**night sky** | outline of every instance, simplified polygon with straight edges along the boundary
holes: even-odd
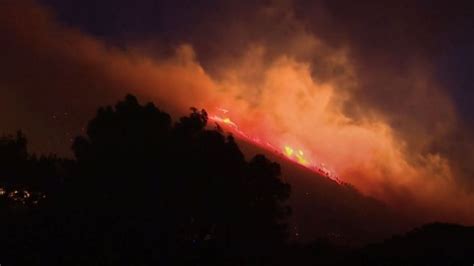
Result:
[[[472,207],[474,202],[474,112],[472,108],[474,73],[474,6],[471,1],[323,1],[278,0],[272,1],[202,1],[50,0],[28,1],[9,0],[0,2],[0,54],[0,103],[4,107],[0,119],[0,129],[7,134],[21,128],[29,137],[33,151],[69,155],[72,138],[81,132],[99,105],[111,104],[129,92],[151,101],[176,116],[185,114],[190,106],[207,109],[211,113],[217,108],[226,108],[242,129],[280,146],[288,144],[301,148],[312,159],[324,162],[363,192],[396,205],[408,198],[423,207],[441,206],[441,218],[456,213],[455,221],[474,222]]]

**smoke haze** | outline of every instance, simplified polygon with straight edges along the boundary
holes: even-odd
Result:
[[[94,25],[76,26],[83,18],[65,23],[57,13],[53,8],[31,1],[6,0],[0,4],[0,32],[3,40],[0,44],[0,103],[4,109],[0,115],[1,129],[4,133],[24,128],[34,151],[68,154],[72,138],[82,131],[98,106],[114,102],[130,92],[153,102],[176,117],[187,113],[189,107],[194,106],[214,112],[219,108],[229,109],[229,115],[242,130],[281,147],[288,145],[299,148],[313,161],[324,163],[343,179],[364,193],[428,221],[435,220],[468,223],[474,222],[471,167],[472,151],[471,129],[452,94],[448,83],[440,80],[435,60],[444,44],[437,32],[445,30],[429,11],[420,17],[417,8],[399,3],[381,7],[376,4],[351,8],[323,2],[309,4],[297,1],[268,1],[264,3],[229,1],[226,5],[206,2],[212,12],[201,18],[195,8],[164,1],[159,8],[160,25],[162,29],[153,35],[154,19],[139,30],[141,23],[129,24],[127,30],[114,32],[116,20],[109,19],[111,15],[99,13]],[[128,5],[119,1],[116,16]],[[113,32],[114,39],[104,37],[105,32]],[[152,2],[144,1],[143,11]],[[104,25],[102,29],[93,28],[96,24]],[[59,5],[51,0],[51,6]]]

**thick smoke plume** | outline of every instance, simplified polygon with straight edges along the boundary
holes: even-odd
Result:
[[[384,58],[378,50],[363,56],[366,49],[353,42],[350,36],[336,37],[317,27],[308,27],[305,21],[296,19],[294,10],[288,7],[290,2],[284,1],[260,7],[247,19],[252,22],[265,22],[253,29],[260,32],[259,38],[249,38],[240,46],[233,45],[248,25],[233,24],[228,29],[227,38],[211,57],[199,46],[202,41],[182,43],[175,46],[172,55],[156,55],[150,42],[138,42],[119,48],[73,28],[64,26],[56,21],[52,12],[31,1],[8,1],[1,2],[0,13],[1,52],[0,71],[0,103],[3,109],[0,119],[3,132],[23,128],[30,137],[34,150],[67,154],[70,139],[83,128],[97,106],[113,102],[128,92],[149,100],[177,116],[185,114],[191,105],[213,112],[219,108],[229,109],[229,115],[241,129],[281,147],[288,145],[300,148],[312,160],[323,163],[336,172],[343,181],[353,184],[364,193],[375,197],[424,220],[438,220],[469,223],[474,222],[473,195],[462,188],[456,161],[445,150],[432,148],[438,146],[445,147],[442,140],[458,130],[457,116],[450,99],[434,76],[432,67],[422,54],[417,57],[408,57],[403,64],[391,64],[391,54]],[[321,21],[313,22],[322,25],[330,21],[323,12]],[[276,32],[265,33],[265,27],[276,26]],[[280,25],[270,24],[279,18]]]

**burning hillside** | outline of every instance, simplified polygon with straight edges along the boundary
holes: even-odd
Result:
[[[278,147],[268,141],[257,136],[252,136],[248,134],[235,123],[230,117],[230,113],[227,109],[217,108],[218,113],[209,115],[210,121],[215,122],[219,128],[224,128],[224,129],[238,138],[251,143],[264,149],[285,157],[286,158],[317,173],[317,174],[322,175],[338,183],[343,183],[334,171],[328,170],[324,163],[318,161],[312,158],[307,158],[302,149],[293,147],[289,145],[285,145],[282,147]]]

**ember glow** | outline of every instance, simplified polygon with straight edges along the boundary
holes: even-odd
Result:
[[[338,183],[341,183],[340,179],[337,177],[336,173],[325,168],[323,163],[318,162],[315,160],[310,160],[305,157],[304,152],[300,149],[295,149],[288,145],[284,145],[283,147],[277,147],[269,142],[270,141],[263,140],[259,137],[251,136],[247,134],[235,123],[228,117],[210,114],[209,117],[210,121],[217,123],[219,126],[223,126],[229,132],[233,134],[237,137],[261,147],[267,150],[281,155],[292,161],[301,165],[319,174],[327,177]],[[220,108],[216,109],[226,115],[229,111],[226,109]]]

